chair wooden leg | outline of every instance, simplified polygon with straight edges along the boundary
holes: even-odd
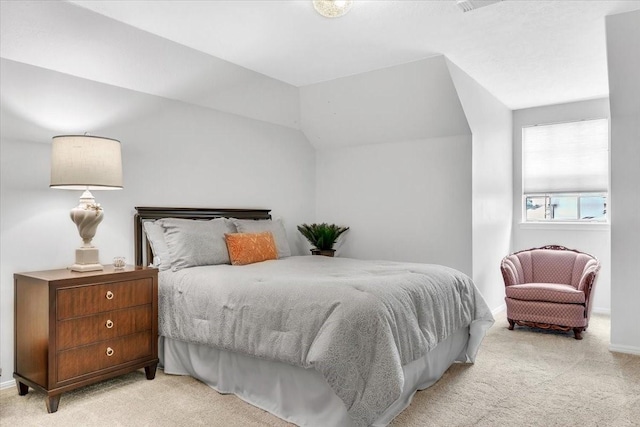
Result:
[[[515,325],[515,321],[511,319],[507,319],[509,323],[509,327],[508,328],[509,330],[513,330]]]
[[[573,328],[574,334],[575,339],[577,340],[581,340],[583,339],[582,334],[582,332],[584,328]]]

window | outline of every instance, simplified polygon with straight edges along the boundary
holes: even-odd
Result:
[[[541,125],[523,128],[523,185],[524,221],[606,221],[608,186],[608,119],[598,119],[548,125]]]
[[[526,212],[525,217],[527,221],[543,221],[547,220],[564,221],[606,221],[607,198],[606,194],[592,193],[581,193],[579,194],[557,194],[529,195],[525,196],[525,200]]]

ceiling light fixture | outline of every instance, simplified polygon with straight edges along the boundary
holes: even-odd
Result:
[[[313,5],[316,11],[323,16],[329,18],[334,18],[339,17],[345,15],[351,8],[354,0],[313,0]]]

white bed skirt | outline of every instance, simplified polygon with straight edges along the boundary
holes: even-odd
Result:
[[[202,345],[188,343],[159,337],[159,352],[160,362],[166,374],[188,375],[200,380],[221,393],[232,393],[249,403],[265,410],[283,419],[301,426],[352,426],[351,420],[345,406],[318,371],[249,356]],[[460,329],[423,357],[408,364],[403,367],[405,381],[402,394],[372,425],[385,426],[409,405],[416,391],[427,388],[436,382],[454,361],[468,362],[473,360],[478,346],[490,324],[481,328],[476,324],[472,324],[471,341],[468,327]],[[474,334],[472,329],[482,329],[479,335]]]

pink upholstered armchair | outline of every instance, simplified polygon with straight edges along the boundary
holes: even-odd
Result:
[[[567,331],[573,329],[576,340],[582,339],[582,333],[588,326],[592,305],[592,298],[596,280],[600,267],[599,261],[591,255],[563,247],[554,245],[520,251],[506,257],[502,260],[501,269],[505,285],[507,313],[509,329],[513,330],[515,324],[526,326]]]

